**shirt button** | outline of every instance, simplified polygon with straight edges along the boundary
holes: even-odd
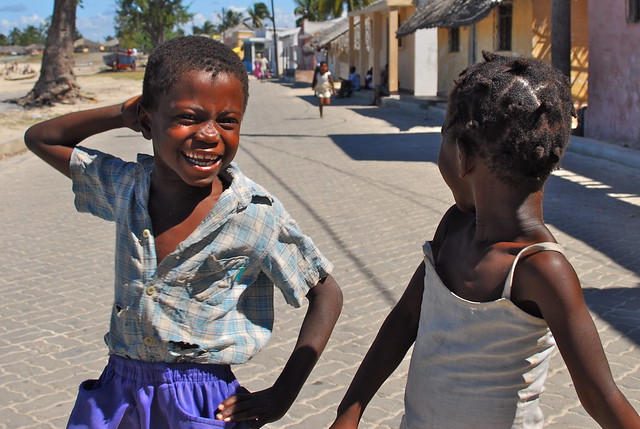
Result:
[[[143,237],[145,238],[149,238],[151,234],[149,230],[147,229],[146,228],[143,232]]]
[[[146,346],[150,346],[153,345],[154,341],[155,340],[151,337],[145,337],[143,341]]]
[[[150,286],[146,288],[146,294],[150,296],[155,294],[156,292],[156,288],[154,286]]]

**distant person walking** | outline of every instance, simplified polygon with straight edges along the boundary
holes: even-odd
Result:
[[[269,62],[267,58],[263,55],[260,55],[260,60],[259,58],[260,66],[261,78],[261,82],[264,82],[265,80],[269,75]]]
[[[336,93],[331,73],[328,69],[328,64],[324,60],[315,71],[312,84],[312,88],[319,100],[319,107],[320,117],[323,118],[323,106],[330,105],[332,95]]]
[[[262,56],[259,52],[256,56],[256,58],[253,63],[253,74],[257,79],[261,79],[262,75],[261,68],[261,60]]]

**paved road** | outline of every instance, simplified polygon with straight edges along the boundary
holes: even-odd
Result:
[[[284,418],[269,428],[324,428],[332,421],[336,406],[384,318],[399,297],[420,259],[421,243],[432,236],[439,217],[453,201],[435,166],[439,140],[439,121],[422,112],[406,113],[396,109],[364,106],[365,98],[335,101],[320,120],[309,89],[286,84],[252,82],[250,103],[243,127],[243,138],[237,160],[245,172],[279,196],[307,233],[336,264],[335,276],[345,292],[345,306],[333,337],[296,403]],[[74,211],[69,182],[29,153],[0,161],[0,230],[3,251],[0,266],[0,428],[63,428],[80,381],[98,375],[108,359],[102,339],[108,320],[111,300],[113,225]],[[640,170],[572,153],[567,155],[563,169],[548,183],[545,215],[583,281],[585,295],[600,332],[616,380],[638,410],[640,406],[640,240]],[[305,310],[289,308],[279,298],[275,332],[267,348],[250,363],[235,370],[242,383],[254,391],[273,383],[292,347]],[[549,428],[597,428],[581,408],[559,354],[553,360],[543,404]],[[374,398],[364,417],[363,428],[395,428],[400,421],[407,358]],[[113,131],[86,143],[132,159],[136,153],[151,150],[148,143],[126,131]]]

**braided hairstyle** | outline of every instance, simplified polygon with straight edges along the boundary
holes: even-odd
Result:
[[[572,99],[569,79],[557,70],[542,62],[531,58],[503,56],[483,51],[484,62],[470,66],[460,74],[450,94],[449,105],[452,121],[449,125],[455,125],[458,139],[475,153],[485,160],[491,172],[503,181],[516,186],[525,186],[532,191],[541,189],[545,181],[560,161],[569,142],[572,117],[576,115]]]
[[[221,43],[207,37],[199,36],[184,36],[168,40],[160,45],[150,54],[145,71],[143,86],[142,104],[145,108],[153,110],[157,105],[157,97],[170,91],[176,83],[182,79],[186,72],[205,71],[210,73],[213,81],[219,73],[228,73],[237,78],[243,89],[244,105],[246,109],[249,93],[249,86],[246,68],[236,53],[232,49]]]

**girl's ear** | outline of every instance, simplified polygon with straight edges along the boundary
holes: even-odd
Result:
[[[474,170],[477,157],[475,153],[467,143],[463,140],[457,137],[456,140],[456,144],[458,156],[458,160],[459,176],[464,177],[471,173]]]
[[[138,120],[141,128],[141,132],[144,138],[148,140],[152,140],[151,125],[151,116],[145,108],[139,103],[137,108]]]

